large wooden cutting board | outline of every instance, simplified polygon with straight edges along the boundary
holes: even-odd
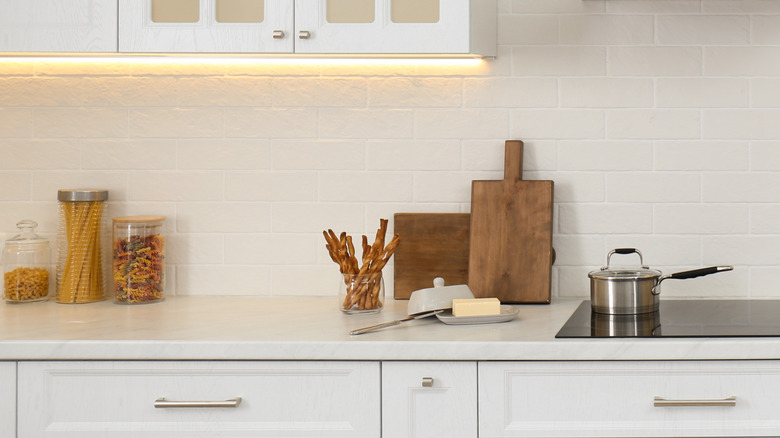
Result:
[[[552,252],[553,180],[522,180],[523,142],[516,140],[506,141],[505,150],[505,174],[503,180],[491,181],[472,181],[469,274],[469,285],[476,297],[497,297],[502,303],[550,303]]]
[[[412,292],[419,289],[433,287],[433,278],[438,277],[445,278],[445,285],[467,284],[468,278],[469,250],[469,235],[470,215],[466,213],[395,213],[394,218],[394,232],[400,235],[400,243],[394,254],[394,299],[408,299]]]

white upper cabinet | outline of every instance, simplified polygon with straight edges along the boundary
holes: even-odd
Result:
[[[0,5],[0,52],[117,52],[117,2],[108,0],[1,0]]]
[[[368,54],[374,53],[391,54],[477,54],[485,56],[495,56],[496,46],[496,0],[295,0],[295,38],[295,51],[299,53]]]
[[[119,0],[119,51],[133,53],[290,53],[293,49],[293,0]]]

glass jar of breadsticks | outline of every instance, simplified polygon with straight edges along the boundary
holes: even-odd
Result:
[[[165,216],[129,216],[113,218],[113,244],[112,251],[113,257],[112,270],[114,302],[118,304],[140,304],[157,302],[164,300],[165,268],[165,241],[161,232]]]
[[[58,190],[59,207],[57,281],[57,303],[88,303],[104,300],[106,296],[108,273],[108,263],[105,250],[108,224],[105,204],[108,199],[108,190],[84,189]]]
[[[48,240],[35,234],[36,222],[31,220],[24,220],[16,223],[21,233],[6,241],[3,256],[4,277],[3,288],[3,298],[8,303],[19,303],[41,301],[47,300],[49,296],[52,282],[51,267],[51,253]]]
[[[377,313],[382,309],[384,302],[384,283],[381,271],[393,254],[399,243],[399,238],[397,234],[385,245],[386,232],[388,221],[380,218],[380,227],[377,231],[373,244],[369,245],[366,234],[362,236],[362,255],[359,263],[352,237],[343,232],[338,235],[332,230],[323,231],[326,241],[326,247],[332,260],[339,265],[340,273],[338,295],[339,310],[347,314]]]

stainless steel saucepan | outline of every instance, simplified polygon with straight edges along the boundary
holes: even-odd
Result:
[[[607,258],[607,265],[598,270],[591,271],[588,275],[590,279],[591,304],[593,312],[614,315],[647,313],[657,311],[659,306],[660,283],[667,279],[687,279],[732,270],[733,266],[714,266],[664,275],[659,270],[651,269],[644,264],[641,252],[634,248],[619,248],[609,251]],[[633,267],[610,267],[610,260],[613,254],[625,255],[637,253],[641,265]]]

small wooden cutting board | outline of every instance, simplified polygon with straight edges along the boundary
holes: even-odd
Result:
[[[408,299],[414,290],[433,287],[433,278],[438,277],[445,278],[445,285],[468,284],[470,213],[395,213],[394,218],[394,232],[400,235],[400,243],[394,254],[394,299]]]
[[[497,297],[503,303],[549,303],[551,291],[551,267],[553,259],[552,236],[553,196],[553,180],[522,180],[523,142],[518,140],[509,140],[505,146],[505,174],[503,180],[491,181],[472,181],[471,223],[470,230],[469,286],[476,297]]]

